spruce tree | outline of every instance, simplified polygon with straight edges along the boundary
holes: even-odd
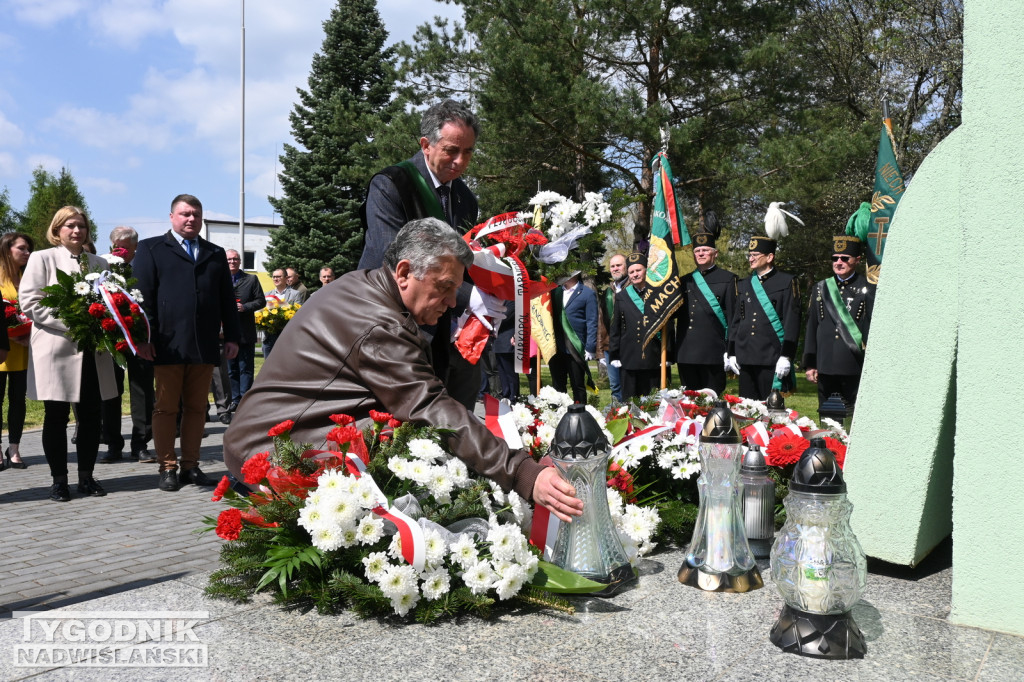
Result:
[[[280,178],[284,196],[269,200],[282,216],[283,225],[273,232],[267,268],[294,267],[306,285],[315,283],[321,266],[330,266],[339,275],[355,268],[360,257],[363,240],[359,211],[370,177],[383,166],[376,148],[377,132],[386,126],[400,105],[391,99],[394,80],[393,50],[385,47],[387,36],[374,0],[340,0],[323,25],[325,36],[320,52],[313,57],[307,90],[298,89],[299,100],[290,116],[293,136],[298,145],[284,145]]]
[[[22,217],[21,231],[30,235],[35,241],[37,249],[48,247],[47,233],[53,217],[58,209],[70,205],[80,207],[88,217],[89,213],[86,202],[68,168],[62,168],[58,176],[38,166],[33,172],[33,178],[30,184],[30,196]],[[95,244],[96,238],[95,227],[90,221],[90,236]]]

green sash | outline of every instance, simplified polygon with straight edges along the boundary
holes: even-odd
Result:
[[[765,314],[771,323],[776,333],[781,347],[784,342],[784,329],[780,319],[765,291],[758,275],[754,272],[751,277],[751,286]],[[782,390],[782,379],[776,375],[773,378],[773,389]]]
[[[842,336],[845,344],[859,357],[863,355],[864,346],[861,332],[849,311],[841,299],[834,276],[825,281],[829,296],[826,302],[832,302],[831,306],[826,305],[826,310],[834,317],[838,317],[837,322],[841,322],[839,329],[846,332]]]
[[[426,180],[412,162],[407,160],[401,162],[396,165],[406,171],[423,203],[430,216],[440,219],[447,224],[448,220],[434,190],[428,185]]]
[[[606,316],[609,321],[614,317],[614,299],[615,293],[614,286],[609,286],[605,291],[604,300]]]
[[[563,306],[559,305],[562,328],[567,342],[567,349],[573,361],[583,366],[585,377],[585,383],[587,390],[595,393],[599,392],[593,380],[589,364],[585,358],[585,349],[583,344],[569,322]]]
[[[645,301],[635,289],[631,283],[626,288],[628,295],[641,314],[645,314]]]
[[[728,327],[723,310],[717,299],[714,295],[699,269],[692,272],[694,280],[709,306],[718,319],[724,331],[726,341],[728,337]]]

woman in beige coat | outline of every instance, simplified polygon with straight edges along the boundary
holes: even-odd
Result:
[[[47,233],[48,240],[55,248],[34,252],[30,258],[20,285],[19,294],[22,310],[33,322],[30,340],[31,353],[28,374],[28,398],[44,402],[44,415],[42,439],[43,449],[53,480],[49,499],[57,501],[69,501],[67,427],[72,403],[77,403],[79,428],[77,441],[78,493],[90,496],[102,496],[106,493],[93,476],[100,435],[100,401],[116,395],[112,358],[105,352],[79,353],[76,343],[68,338],[67,329],[50,308],[40,304],[44,287],[57,283],[56,272],[60,270],[70,273],[79,269],[93,271],[106,269],[108,262],[84,250],[89,238],[89,221],[80,208],[67,205],[56,212]]]

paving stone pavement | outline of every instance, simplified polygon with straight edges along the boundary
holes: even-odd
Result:
[[[674,680],[937,680],[1018,681],[1024,679],[1024,637],[949,623],[952,571],[949,541],[913,570],[870,561],[866,594],[852,611],[868,643],[864,660],[824,661],[781,653],[767,638],[782,603],[765,562],[759,562],[766,587],[747,594],[707,593],[680,585],[675,576],[686,551],[667,547],[643,561],[638,586],[611,599],[574,597],[575,615],[526,608],[486,620],[466,618],[429,627],[390,619],[360,620],[348,612],[335,616],[284,610],[261,595],[246,605],[208,599],[202,592],[209,573],[217,567],[219,538],[193,534],[204,516],[217,514],[224,506],[210,501],[210,490],[187,486],[174,494],[157,490],[156,464],[123,463],[97,466],[97,476],[109,493],[105,498],[76,497],[63,505],[46,499],[50,482],[37,430],[22,439],[29,469],[0,471],[0,680],[321,680]],[[193,612],[196,620],[190,632],[203,653],[200,664],[190,668],[165,662],[154,667],[99,667],[105,654],[93,653],[78,662],[56,661],[33,666],[20,654],[30,641],[29,620],[11,611],[47,611],[46,616],[68,624],[85,612],[109,619],[132,613]],[[222,424],[208,424],[201,465],[212,478],[225,473],[221,458]],[[170,640],[149,639],[145,646],[171,646]],[[134,642],[112,646],[123,654]]]

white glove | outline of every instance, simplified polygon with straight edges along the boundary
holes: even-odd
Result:
[[[589,352],[585,352],[585,361],[589,362],[594,360],[595,358],[594,354]]]
[[[780,378],[787,376],[791,370],[791,363],[789,359],[782,355],[777,362],[775,370],[775,375]]]
[[[612,360],[610,364],[611,364],[611,366],[616,368],[620,368],[623,366],[622,365],[621,361],[617,360]]]
[[[607,360],[603,357],[598,360],[599,366],[603,368],[607,367]],[[15,337],[14,341],[15,340],[21,337]]]
[[[738,375],[740,374],[740,366],[736,356],[729,356],[727,359],[727,369]]]
[[[485,327],[489,330],[493,330],[492,322],[497,326],[506,316],[506,311],[504,301],[479,289],[480,288],[474,286],[470,295],[469,308],[470,312],[477,316]],[[492,318],[489,322],[487,318]]]
[[[731,368],[730,359],[727,352],[723,354],[723,364],[724,370],[728,372]]]

